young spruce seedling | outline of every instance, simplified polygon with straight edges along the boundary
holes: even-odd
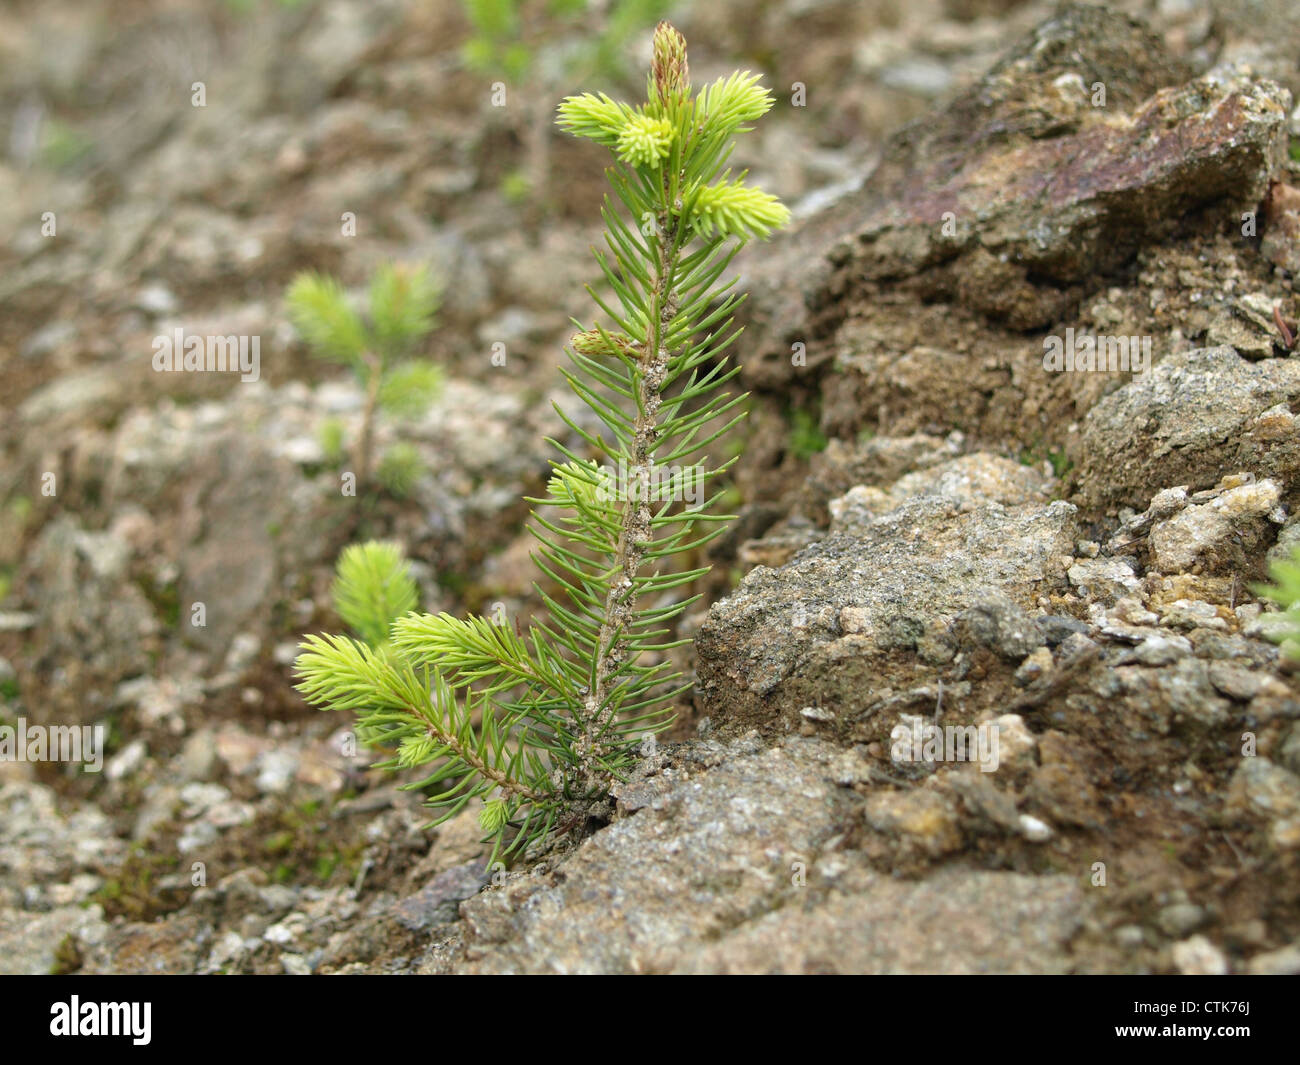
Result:
[[[439,288],[426,268],[386,265],[377,270],[369,285],[367,313],[363,315],[352,307],[341,285],[331,277],[309,272],[296,276],[287,293],[288,312],[295,327],[316,357],[350,366],[365,394],[360,432],[352,453],[357,488],[367,487],[372,472],[376,420],[381,411],[400,417],[420,414],[426,408],[440,387],[441,371],[434,363],[413,356],[418,343],[432,330],[440,298]],[[396,444],[381,457],[376,471],[381,482],[396,495],[405,495],[418,472],[418,457],[410,445]]]
[[[702,490],[735,460],[708,469],[708,448],[743,416],[739,398],[721,389],[739,371],[722,357],[738,334],[731,317],[742,297],[721,280],[740,243],[783,227],[790,214],[777,200],[724,169],[737,135],[768,111],[774,101],[755,75],[738,72],[691,94],[684,37],[665,21],[655,31],[647,101],[636,107],[591,93],[565,99],[558,110],[561,128],[610,148],[616,160],[606,173],[613,192],[603,206],[607,250],[594,254],[612,296],[590,291],[608,320],[573,336],[564,378],[601,424],[591,430],[556,407],[583,454],[558,441],[547,496],[535,502],[536,563],[554,585],[536,589],[547,612],[522,631],[501,619],[408,613],[393,620],[386,644],[337,636],[308,636],[298,661],[299,691],[321,708],[357,711],[364,735],[398,747],[393,767],[430,767],[428,776],[406,787],[438,790],[428,800],[445,821],[478,796],[486,801],[479,820],[498,853],[513,853],[607,813],[611,786],[633,767],[643,738],[670,725],[673,701],[687,689],[666,656],[676,642],[669,624],[695,599],[677,599],[677,590],[701,577],[709,568],[681,568],[682,560],[723,532],[729,516],[712,511],[723,493]]]

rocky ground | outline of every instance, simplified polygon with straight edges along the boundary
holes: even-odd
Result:
[[[715,550],[704,604],[682,622],[697,686],[673,733],[620,789],[613,823],[510,869],[488,867],[473,809],[431,832],[417,800],[348,749],[349,722],[309,710],[290,686],[298,636],[338,626],[325,593],[338,547],[361,534],[398,539],[414,560],[426,610],[535,609],[522,498],[543,486],[561,344],[585,305],[600,190],[599,151],[548,130],[550,104],[576,87],[636,91],[639,79],[569,83],[575,29],[540,34],[531,82],[495,108],[488,78],[461,60],[469,28],[456,4],[323,0],[287,7],[214,2],[18,0],[0,11],[0,112],[9,116],[0,191],[0,723],[103,724],[109,756],[99,775],[65,765],[0,762],[0,970],[22,972],[1300,972],[1300,678],[1271,639],[1277,614],[1250,589],[1300,538],[1300,367],[1273,318],[1300,316],[1299,32],[1286,2],[1159,0],[1102,7],[1007,0],[794,0],[753,10],[738,0],[674,8],[699,81],[741,64],[764,72],[783,100],[737,161],[796,209],[797,227],[737,261],[750,298],[741,357],[752,402],[734,483],[741,517]],[[294,340],[281,295],[296,271],[315,266],[359,286],[379,261],[428,261],[445,280],[444,308],[429,347],[448,381],[425,415],[381,432],[416,445],[426,468],[407,496],[342,499],[322,425],[356,425],[364,398]],[[150,339],[175,329],[262,336],[262,379],[152,372]],[[890,758],[895,727],[996,725],[999,766]],[[1045,372],[1045,336],[1150,336],[1150,372]],[[635,38],[622,59],[638,70],[646,40]]]

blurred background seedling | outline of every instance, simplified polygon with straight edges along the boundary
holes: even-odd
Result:
[[[358,311],[338,279],[312,272],[301,273],[287,289],[289,317],[315,357],[351,368],[365,397],[360,428],[350,451],[358,490],[369,485],[374,468],[376,422],[380,413],[407,420],[422,415],[439,392],[443,374],[437,365],[418,355],[420,344],[434,328],[441,290],[425,266],[383,265],[370,281],[365,308]],[[412,445],[397,445],[379,459],[377,481],[398,496],[408,494],[420,472],[418,453]],[[320,441],[327,464],[336,465],[344,454],[346,430],[335,418],[321,426]]]

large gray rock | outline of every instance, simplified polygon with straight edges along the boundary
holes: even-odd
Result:
[[[886,490],[858,487],[830,505],[835,516],[828,535],[777,570],[761,566],[749,572],[735,593],[713,606],[697,637],[699,689],[707,713],[731,722],[766,728],[813,702],[845,716],[861,711],[892,670],[915,671],[919,660],[941,665],[954,654],[946,635],[947,623],[982,599],[996,594],[1026,608],[1051,592],[1062,590],[1076,535],[1073,505],[1048,498],[1049,482],[1034,471],[1004,459],[978,453],[908,475]]]
[[[1073,877],[951,870],[921,883],[899,881],[870,869],[861,853],[843,845],[842,826],[862,800],[844,785],[858,774],[841,750],[822,741],[796,739],[766,751],[749,739],[725,745],[695,742],[661,771],[642,777],[623,791],[624,803],[636,811],[586,841],[553,871],[518,875],[462,904],[463,940],[435,950],[424,967],[431,971],[603,973],[654,972],[1060,972],[1074,965],[1065,946],[1088,916],[1088,905]]]
[[[1097,403],[1084,420],[1078,453],[1080,496],[1085,507],[1146,506],[1153,492],[1163,486],[1186,485],[1193,491],[1212,488],[1223,476],[1241,471],[1276,478],[1287,492],[1291,491],[1300,462],[1300,428],[1289,407],[1300,397],[1300,361],[1271,359],[1251,363],[1228,347],[1217,347],[1170,355],[1147,374],[1138,376]]]
[[[47,526],[24,565],[24,589],[36,607],[38,629],[43,637],[32,660],[19,660],[20,689],[29,696],[32,716],[45,722],[89,722],[107,711],[112,687],[121,679],[145,672],[158,649],[162,626],[149,600],[129,572],[130,547],[115,531],[94,532],[81,528],[74,517],[60,517]]]

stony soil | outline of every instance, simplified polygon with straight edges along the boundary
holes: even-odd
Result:
[[[1272,640],[1277,615],[1251,588],[1300,538],[1300,368],[1273,319],[1300,317],[1299,31],[1287,2],[1156,0],[1099,7],[1002,0],[678,4],[698,81],[743,64],[764,72],[782,101],[736,162],[795,208],[797,227],[737,260],[750,299],[740,356],[752,398],[733,485],[740,518],[714,549],[703,602],[682,622],[695,689],[671,734],[618,789],[615,818],[508,869],[488,867],[473,809],[433,831],[417,798],[346,747],[351,723],[308,709],[290,686],[299,635],[338,627],[326,591],[339,546],[360,535],[398,539],[413,559],[426,610],[537,609],[522,499],[544,484],[568,316],[585,317],[600,186],[600,152],[549,130],[549,108],[571,85],[575,27],[539,25],[534,82],[493,108],[489,79],[461,61],[469,27],[456,4],[321,0],[288,7],[179,0],[17,0],[0,11],[0,234],[0,723],[103,724],[109,739],[105,769],[0,761],[0,970],[11,972],[1300,972],[1300,678]],[[387,258],[429,262],[446,281],[445,307],[428,347],[448,382],[426,414],[380,433],[416,445],[426,469],[407,497],[343,498],[322,425],[356,426],[364,397],[308,355],[287,325],[281,294],[299,269],[328,269],[355,286]],[[152,372],[152,337],[175,329],[262,336],[262,379]],[[1045,372],[1044,337],[1150,336],[1148,372]],[[895,728],[996,725],[999,765],[892,758]],[[644,35],[620,59],[639,70]]]

